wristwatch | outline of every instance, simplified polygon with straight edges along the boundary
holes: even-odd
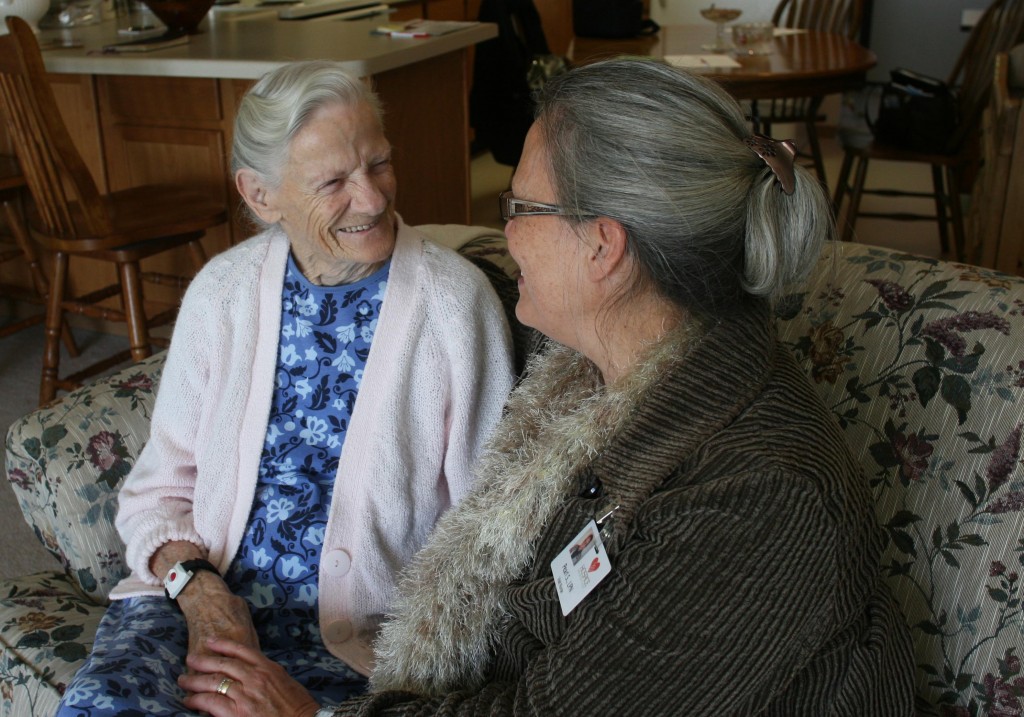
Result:
[[[203,559],[194,559],[181,562],[177,562],[168,572],[163,581],[166,597],[175,602],[178,596],[194,575],[196,571],[205,570],[213,572],[219,575],[217,568],[211,563]]]

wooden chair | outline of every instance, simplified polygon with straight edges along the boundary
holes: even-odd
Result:
[[[856,41],[860,33],[863,19],[863,0],[781,0],[773,13],[772,20],[776,27],[813,30],[841,34]],[[819,112],[824,96],[813,97],[781,98],[769,100],[766,108],[758,107],[757,118],[761,131],[771,137],[771,125],[779,123],[796,123],[805,127],[810,153],[801,151],[798,156],[810,160],[821,183],[827,187],[826,173],[816,124],[826,117]]]
[[[981,169],[973,187],[967,224],[968,228],[968,261],[1011,274],[1024,275],[1024,165],[1024,43],[1007,53],[999,53],[995,61],[992,96],[983,116],[982,131]]]
[[[949,151],[945,153],[922,152],[884,144],[873,139],[865,142],[863,135],[840,135],[844,156],[833,202],[838,217],[844,200],[849,194],[849,203],[842,235],[844,241],[852,241],[857,217],[883,218],[902,221],[937,220],[941,247],[944,256],[949,256],[948,222],[952,222],[956,259],[964,262],[966,245],[961,193],[969,191],[969,183],[975,171],[979,153],[978,137],[980,120],[991,92],[996,54],[1005,52],[1024,39],[1024,0],[994,0],[972,31],[948,79],[950,85],[959,89],[959,125],[948,145]],[[866,190],[865,184],[870,159],[929,164],[931,169],[933,192],[919,192],[890,188]],[[936,213],[861,211],[860,204],[865,193],[893,197],[932,197],[935,203]]]
[[[0,36],[0,104],[34,202],[28,221],[37,238],[54,254],[46,321],[46,336],[40,393],[40,404],[50,401],[58,389],[69,390],[81,385],[81,380],[130,359],[138,361],[151,354],[150,328],[172,321],[177,309],[168,309],[147,318],[143,297],[142,280],[183,286],[188,280],[140,271],[139,261],[171,249],[187,247],[197,270],[206,262],[200,240],[206,230],[227,221],[225,206],[197,188],[169,185],[148,185],[101,194],[65,127],[47,77],[37,40],[29,26],[18,17],[7,17],[8,36]],[[67,377],[59,377],[61,325],[66,312],[126,323],[130,348]],[[114,263],[118,280],[110,285],[73,298],[66,293],[70,257],[82,257]],[[120,308],[110,308],[98,303],[120,295]]]

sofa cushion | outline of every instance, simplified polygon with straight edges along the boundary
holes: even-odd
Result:
[[[1024,715],[1024,676],[1020,662],[1024,648],[1021,575],[1024,569],[1024,478],[1020,452],[1024,396],[1024,280],[965,265],[945,263],[854,244],[836,245],[810,283],[778,306],[780,333],[802,364],[843,429],[873,488],[879,518],[888,540],[883,569],[911,626],[919,665],[917,682],[921,704],[933,706],[925,714],[959,715]]]
[[[93,637],[105,609],[78,592],[73,582],[67,576],[57,573],[41,573],[35,575],[0,582],[0,714],[15,717],[55,714],[60,698],[71,678],[83,663],[92,646]]]

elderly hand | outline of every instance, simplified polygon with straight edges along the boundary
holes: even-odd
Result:
[[[191,672],[179,677],[178,684],[190,694],[183,703],[192,710],[209,713],[213,717],[312,717],[320,707],[312,696],[279,665],[266,657],[257,649],[230,640],[210,639],[203,654],[194,653],[189,655],[187,662]]]
[[[227,638],[259,650],[258,640],[248,607],[243,599],[233,594],[220,576],[210,571],[201,570],[196,572],[177,598],[188,628],[189,654],[208,654],[207,639],[216,637]],[[207,558],[205,550],[187,541],[171,541],[156,550],[150,561],[150,567],[154,575],[163,576],[175,563],[197,558]]]
[[[206,571],[198,571],[179,596],[178,602],[188,626],[189,655],[211,654],[207,645],[209,638],[226,638],[259,650],[258,640],[246,600],[233,594],[219,575]]]

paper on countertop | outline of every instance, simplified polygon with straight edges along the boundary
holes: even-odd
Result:
[[[132,40],[123,41],[103,46],[101,53],[105,54],[118,53],[134,53],[155,51],[189,43],[189,35],[164,34],[150,37],[144,37]],[[94,50],[87,54],[95,54]]]
[[[420,18],[403,22],[391,23],[377,27],[374,34],[383,34],[398,38],[429,37],[441,35],[480,24],[476,21],[452,21],[430,20]]]
[[[742,66],[738,61],[726,54],[702,54],[700,55],[666,55],[664,59],[670,64],[677,67],[688,68],[737,68]]]

